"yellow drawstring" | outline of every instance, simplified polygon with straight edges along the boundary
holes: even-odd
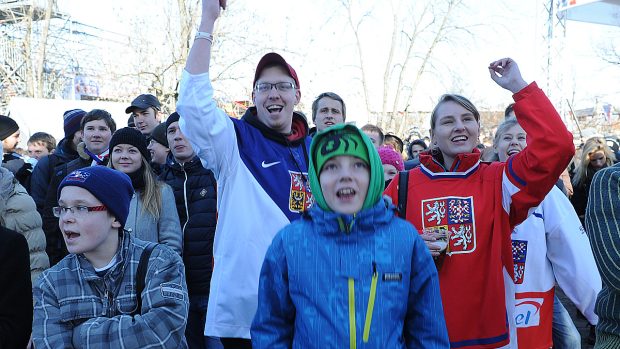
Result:
[[[374,270],[372,278],[370,293],[369,298],[369,302],[367,307],[366,318],[363,335],[363,339],[364,343],[367,343],[369,338],[369,334],[372,318],[374,308],[374,304],[376,292],[376,288],[378,276],[376,269],[376,266],[373,261],[373,268]]]
[[[376,296],[376,287],[378,278],[378,274],[376,269],[376,265],[373,261],[373,273],[368,303],[363,334],[363,342],[367,343],[369,339],[369,335]],[[350,341],[350,349],[356,349],[356,322],[355,315],[356,317],[355,304],[355,287],[353,278],[348,278],[349,311]]]
[[[349,307],[349,315],[350,337],[350,349],[356,349],[356,331],[355,308],[355,296],[354,281],[353,277],[348,279]]]

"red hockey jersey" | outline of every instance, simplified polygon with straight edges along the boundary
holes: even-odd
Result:
[[[509,316],[512,317],[512,303],[507,307],[506,298],[514,299],[514,293],[505,294],[505,273],[513,273],[511,234],[512,228],[526,219],[531,210],[541,202],[568,164],[574,152],[572,138],[553,106],[536,83],[532,83],[513,96],[516,103],[514,109],[520,124],[528,135],[528,146],[521,152],[513,156],[505,163],[482,163],[479,150],[457,156],[451,169],[447,170],[428,153],[420,155],[421,166],[410,171],[408,185],[408,200],[406,218],[421,232],[425,229],[444,229],[449,231],[449,241],[448,252],[439,271],[440,285],[445,317],[452,348],[496,348],[507,345],[510,340]],[[385,191],[398,204],[398,178],[395,178]]]

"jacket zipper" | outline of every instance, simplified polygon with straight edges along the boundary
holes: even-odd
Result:
[[[110,305],[109,292],[104,282],[105,293],[104,291],[104,296],[103,309],[102,316],[110,317],[109,316],[109,309]]]
[[[366,312],[363,333],[363,342],[367,343],[369,339],[369,335],[376,296],[376,287],[378,278],[378,274],[376,268],[376,264],[373,260],[372,267],[373,265],[373,273],[371,283],[371,287]],[[356,326],[355,293],[354,278],[348,278],[349,311],[350,341],[350,349],[356,349]]]
[[[363,342],[367,343],[369,339],[370,330],[376,295],[376,288],[378,277],[376,264],[373,260],[372,265],[373,272],[371,282],[371,287],[365,317],[363,333]],[[349,316],[350,340],[350,349],[356,349],[357,342],[356,335],[356,320],[355,297],[355,285],[354,278],[349,277],[348,280],[348,294]],[[355,213],[352,220],[349,224],[345,224],[342,218],[338,216],[338,221],[340,229],[345,231],[347,235],[351,232],[355,219]]]
[[[187,195],[187,183],[188,179],[186,170],[184,168],[184,164],[180,164],[183,170],[185,178],[183,185],[184,204],[186,213],[186,221],[183,226],[182,230],[184,235],[186,226],[189,221],[189,213]]]

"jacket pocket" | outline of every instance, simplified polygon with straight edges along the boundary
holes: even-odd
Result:
[[[139,313],[139,309],[137,309],[138,305],[137,304],[136,293],[127,293],[116,298],[116,307],[119,314],[126,315],[132,314],[134,312]]]
[[[64,323],[72,323],[74,327],[79,325],[89,319],[101,316],[102,310],[102,305],[100,299],[93,297],[88,297],[90,298],[70,299],[59,300],[60,317],[60,321]]]
[[[410,272],[401,265],[397,265],[397,263],[379,263],[376,264],[377,279],[377,297],[381,300],[381,304],[392,313],[404,315],[403,311],[406,307],[402,307],[402,304],[406,304],[408,297],[410,282]]]

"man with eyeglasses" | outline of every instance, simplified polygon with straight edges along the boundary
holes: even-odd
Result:
[[[276,233],[287,224],[299,218],[312,201],[307,177],[309,140],[306,119],[294,110],[301,96],[299,79],[296,72],[282,56],[271,52],[261,58],[254,74],[252,98],[254,104],[240,120],[228,117],[215,103],[209,73],[213,27],[224,1],[203,0],[201,23],[183,72],[177,109],[181,116],[180,125],[182,131],[190,141],[205,166],[213,171],[218,182],[218,222],[215,235],[214,252],[214,267],[204,335],[221,337],[224,348],[251,348],[250,327],[257,307],[259,274],[266,251]]]

